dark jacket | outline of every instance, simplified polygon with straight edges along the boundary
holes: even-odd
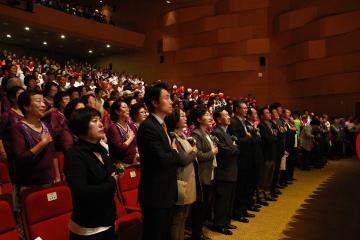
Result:
[[[277,145],[276,147],[277,140],[277,136],[273,134],[271,129],[265,122],[261,122],[259,125],[260,132],[262,139],[262,147],[265,161],[275,161],[277,156]]]
[[[237,145],[234,144],[230,134],[226,133],[221,127],[218,127],[211,133],[219,139],[218,148],[219,151],[217,155],[217,168],[215,168],[215,180],[221,181],[236,182],[238,174],[237,163],[239,151]]]
[[[230,123],[229,130],[230,134],[235,136],[237,139],[236,144],[238,145],[239,153],[238,163],[238,167],[242,169],[247,169],[252,167],[253,163],[253,156],[252,143],[253,145],[252,137],[248,137],[246,134],[245,128],[241,122],[237,117],[233,117],[231,120],[231,125]]]
[[[201,184],[203,184],[207,185],[211,184],[211,177],[213,169],[213,161],[215,157],[212,151],[211,145],[210,144],[205,134],[199,127],[195,129],[194,130],[192,134],[193,137],[196,141],[196,145],[198,150],[197,154],[197,158],[199,165],[199,175]]]
[[[255,128],[253,124],[247,120],[246,119],[245,124],[252,137],[252,148],[253,160],[253,164],[257,165],[263,163],[264,159],[262,148],[261,138],[261,134],[257,134],[260,133],[258,128]]]
[[[176,170],[181,164],[179,155],[176,150],[172,149],[169,143],[169,140],[163,128],[154,116],[150,115],[140,126],[138,130],[137,137],[138,148],[141,161],[141,174],[139,186],[139,202],[141,207],[162,208],[171,208],[177,200],[177,183]]]
[[[65,155],[64,169],[66,178],[72,194],[73,209],[72,216],[72,220],[81,226],[90,228],[104,226],[112,226],[116,218],[116,211],[114,199],[114,195],[116,188],[116,184],[115,180],[111,175],[115,169],[109,158],[106,150],[97,144],[92,144],[79,139],[75,144]],[[104,164],[99,160],[94,153],[94,151],[101,153]]]

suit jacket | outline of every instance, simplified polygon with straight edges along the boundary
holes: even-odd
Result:
[[[278,129],[277,142],[277,157],[279,161],[283,156],[285,151],[285,147],[286,137],[287,126],[285,126],[284,121],[284,120],[280,118],[281,119],[275,120],[273,121],[274,127],[276,127]],[[280,131],[280,127],[284,128],[286,130],[283,132]]]
[[[238,160],[239,160],[238,167],[242,169],[247,169],[252,167],[253,161],[252,138],[246,136],[246,132],[244,126],[241,122],[237,117],[233,117],[231,120],[231,125],[230,123],[229,130],[230,134],[235,136],[237,139],[236,145],[237,143],[239,151]]]
[[[258,132],[258,128],[255,127],[250,121],[246,120],[245,123],[246,126],[252,137],[252,145],[253,163],[257,165],[262,163],[264,161],[263,150],[262,152],[261,134],[259,136]]]
[[[180,166],[180,160],[178,152],[171,148],[168,137],[163,128],[154,116],[150,115],[140,126],[137,133],[137,140],[141,163],[141,174],[139,186],[139,202],[141,207],[162,208],[169,208],[173,206],[177,199],[177,182],[176,171],[178,166]]]
[[[90,228],[104,226],[112,226],[116,217],[116,209],[114,200],[114,196],[116,189],[116,184],[115,180],[111,175],[115,170],[106,150],[99,144],[93,144],[80,140],[65,154],[64,170],[68,184],[71,190],[73,206],[72,219],[73,221],[81,226]],[[101,154],[103,163],[102,164],[93,152],[95,148],[101,148],[100,154]]]
[[[230,134],[226,133],[221,127],[216,127],[212,133],[215,136],[219,139],[218,148],[219,151],[217,155],[217,168],[215,168],[215,180],[232,182],[236,182],[238,174],[237,163],[238,155],[239,153],[237,145],[234,144]]]
[[[205,133],[199,128],[195,128],[192,134],[193,137],[196,141],[196,145],[198,150],[197,154],[197,158],[199,165],[199,171],[200,183],[203,184],[207,185],[211,184],[211,177],[213,169],[213,161],[215,157],[212,151],[211,145],[210,144],[207,138]]]
[[[309,151],[311,151],[313,147],[313,143],[314,135],[312,133],[312,126],[310,125],[306,125],[302,130],[300,134],[300,146],[306,150]]]
[[[265,161],[275,161],[277,156],[277,145],[276,147],[277,141],[277,136],[273,134],[271,129],[265,122],[261,122],[259,125],[260,132],[262,139],[262,147]]]
[[[290,129],[291,125],[285,123],[287,127],[287,130],[285,134],[285,150],[290,153],[291,152],[294,150],[295,140],[296,130],[292,130]]]

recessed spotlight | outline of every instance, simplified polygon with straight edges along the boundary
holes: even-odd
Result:
[[[43,45],[47,45],[47,42],[45,41],[44,40]]]
[[[111,47],[110,44],[107,44],[106,47],[109,48]]]
[[[94,52],[91,50],[88,51],[90,54]]]
[[[169,0],[167,0],[166,3],[168,4],[173,3]]]
[[[26,26],[24,29],[27,31],[30,31],[30,28]]]
[[[98,2],[103,3],[103,1],[101,0]]]
[[[11,34],[7,34],[6,36],[7,38],[11,38],[12,37]]]
[[[62,38],[60,39],[65,39],[66,37],[66,36],[62,34],[60,37]]]

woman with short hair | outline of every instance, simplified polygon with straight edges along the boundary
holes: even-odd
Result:
[[[187,119],[185,112],[177,108],[174,108],[173,112],[165,118],[167,129],[174,139],[179,153],[182,166],[177,169],[178,195],[177,201],[174,207],[173,218],[171,226],[171,240],[184,240],[185,236],[185,225],[191,206],[196,200],[197,198],[201,198],[201,191],[198,173],[198,164],[196,159],[197,148],[193,141],[191,144],[183,131],[186,126]]]
[[[116,188],[116,181],[115,168],[110,159],[107,150],[99,143],[103,139],[105,135],[104,127],[101,121],[101,114],[96,110],[90,107],[86,107],[74,111],[70,117],[69,126],[72,132],[77,135],[79,139],[69,151],[65,155],[65,163],[64,168],[67,181],[72,193],[73,209],[71,220],[69,225],[70,233],[70,240],[88,239],[95,240],[111,240],[115,239],[114,223],[116,219],[116,209],[114,200],[114,196]]]

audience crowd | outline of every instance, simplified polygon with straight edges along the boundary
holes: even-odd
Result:
[[[101,23],[107,23],[105,15],[102,14],[100,10],[91,6],[87,6],[75,3],[73,1],[59,0],[37,0],[36,2],[44,6],[53,8],[64,12],[73,15],[86,18],[89,19],[94,20]]]
[[[328,159],[340,159],[345,156],[355,154],[355,139],[360,130],[359,118],[334,116],[331,120],[326,114],[319,114],[306,110],[298,112],[276,102],[259,107],[253,95],[237,99],[227,96],[220,90],[211,93],[175,85],[170,88],[160,80],[148,86],[140,76],[113,72],[88,63],[79,63],[72,60],[62,64],[46,57],[18,56],[4,49],[0,56],[1,107],[0,136],[0,159],[6,162],[14,188],[15,212],[20,213],[22,207],[15,201],[23,190],[37,186],[47,186],[62,180],[58,159],[59,153],[65,153],[65,174],[71,189],[79,191],[82,186],[76,182],[77,166],[82,160],[70,161],[78,157],[86,159],[87,154],[80,156],[79,151],[95,151],[91,158],[98,159],[106,165],[108,175],[115,178],[113,171],[136,165],[141,169],[139,200],[143,216],[143,239],[185,239],[191,231],[191,239],[210,239],[202,232],[205,226],[212,230],[229,236],[236,227],[231,220],[248,223],[262,207],[279,198],[282,189],[296,181],[293,170],[297,167],[305,171],[326,166]],[[77,207],[82,207],[78,195],[72,200],[76,204],[70,226],[73,237],[91,229],[96,234],[90,220],[75,214]],[[67,6],[63,8],[85,16],[90,10],[79,11]],[[88,117],[83,126],[80,119]]]
[[[73,1],[65,0],[7,0],[0,0],[0,3],[4,3],[10,6],[14,7],[23,8],[28,11],[33,12],[34,3],[61,11],[72,15],[81,17],[93,20],[102,23],[110,24],[115,25],[111,18],[108,21],[106,17],[101,11],[100,6],[97,8],[93,6],[80,4]],[[25,4],[23,7],[22,3]]]

